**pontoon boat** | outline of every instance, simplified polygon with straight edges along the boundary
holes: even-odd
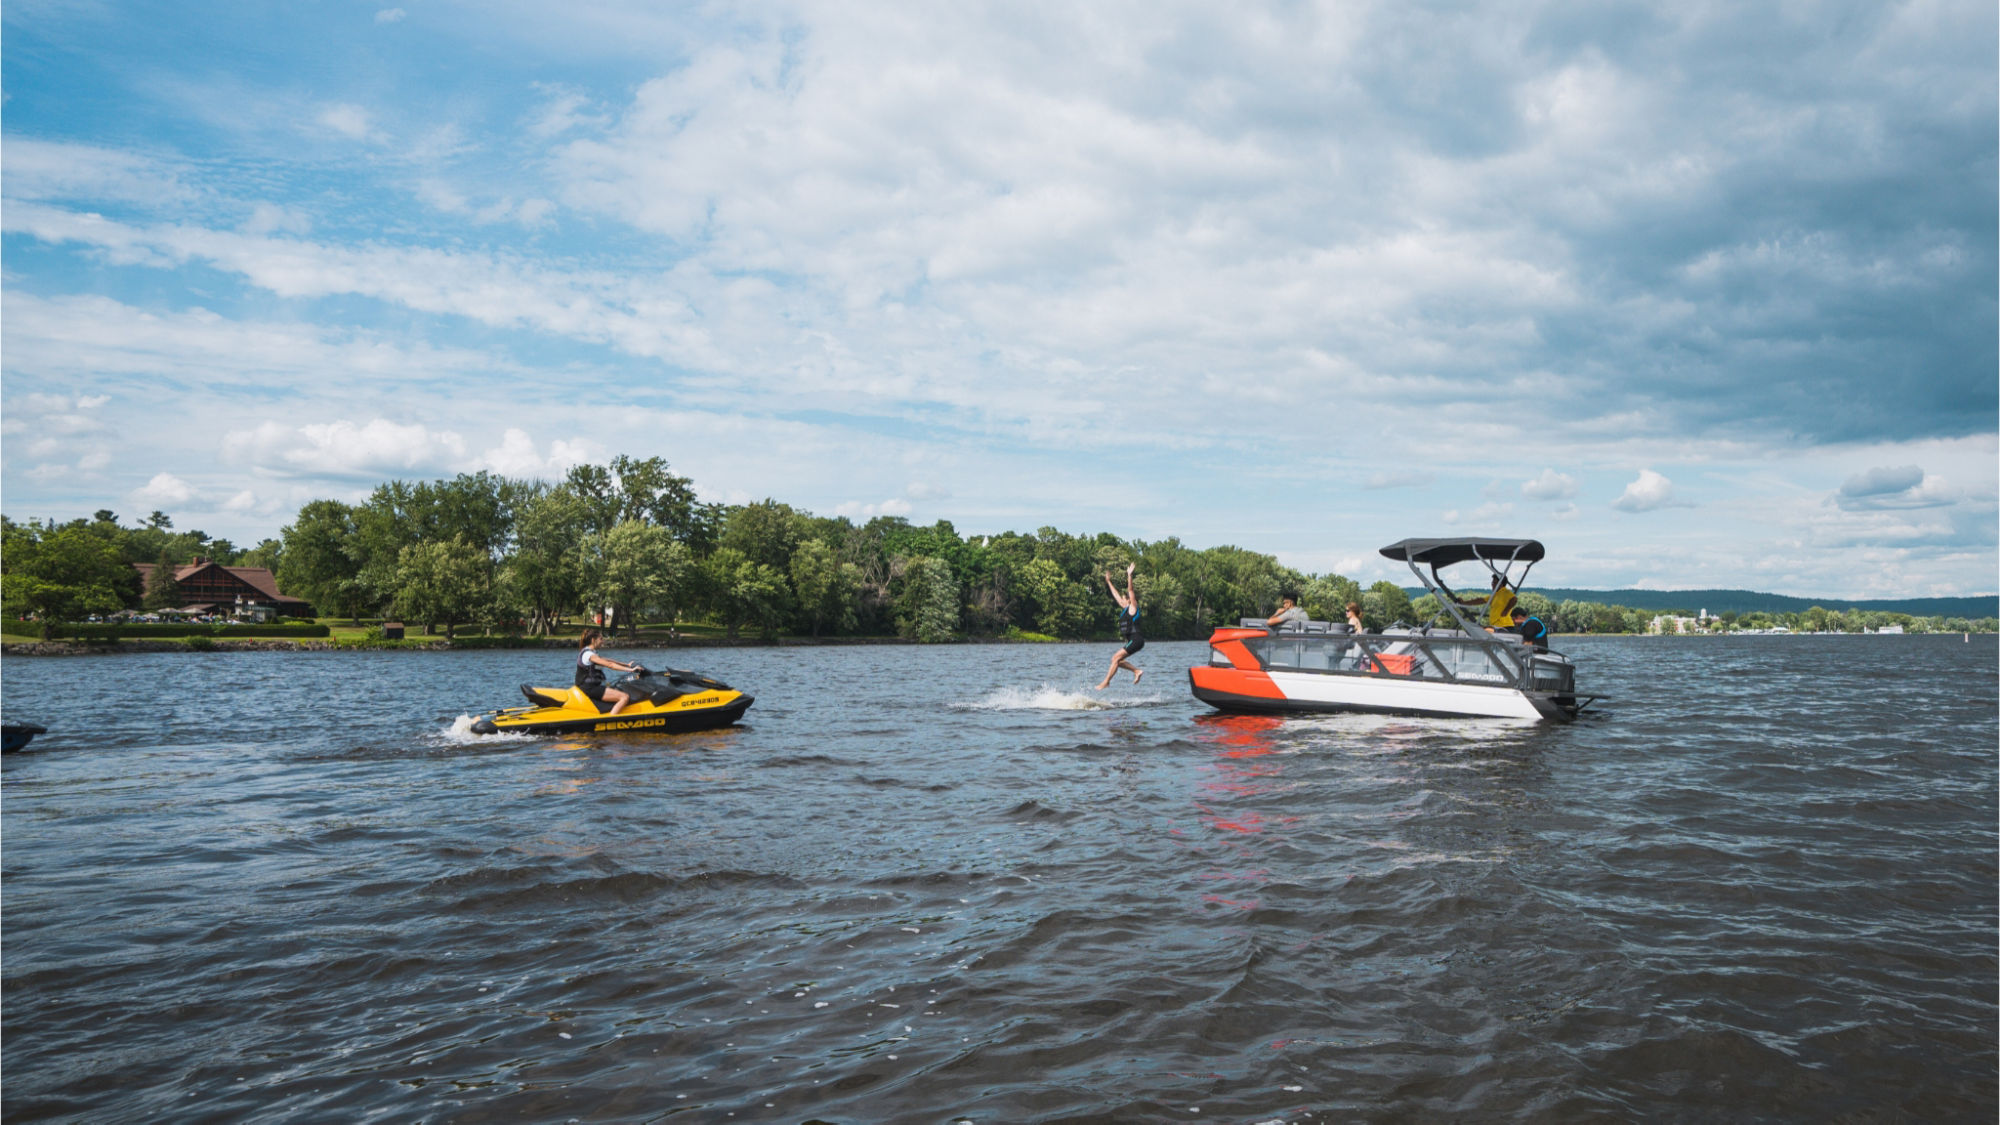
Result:
[[[1472,561],[1516,591],[1545,548],[1535,540],[1465,538],[1457,539],[1407,539],[1380,550],[1382,556],[1406,563],[1443,609],[1431,625],[1389,628],[1378,634],[1351,632],[1347,624],[1312,621],[1275,631],[1257,618],[1214,630],[1209,663],[1189,669],[1192,694],[1220,710],[1246,712],[1355,712],[1569,721],[1597,697],[1577,695],[1573,663],[1563,654],[1539,650],[1514,633],[1485,628],[1482,603],[1454,593],[1440,574],[1441,568]]]

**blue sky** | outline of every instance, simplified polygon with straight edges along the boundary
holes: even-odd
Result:
[[[179,526],[254,543],[315,497],[358,498],[380,480],[482,470],[546,478],[617,453],[663,456],[714,500],[777,498],[822,514],[950,519],[965,533],[1057,527],[1263,549],[1302,569],[1392,577],[1374,548],[1410,535],[1534,535],[1551,549],[1536,579],[1565,586],[1739,587],[1858,598],[1994,591],[2000,404],[1996,354],[1996,20],[1991,2],[1089,5],[339,3],[170,5],[13,0],[4,8],[0,503],[13,518],[166,510]]]

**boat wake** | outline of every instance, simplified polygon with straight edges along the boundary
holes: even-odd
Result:
[[[1107,711],[1154,705],[1166,702],[1165,697],[1155,694],[1142,695],[1118,694],[1115,686],[1102,694],[1086,690],[1072,690],[1044,684],[1037,688],[1002,687],[971,703],[962,705],[964,709],[988,711],[1037,710],[1060,711]]]

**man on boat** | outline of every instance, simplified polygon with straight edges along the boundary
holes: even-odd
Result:
[[[1287,628],[1301,628],[1309,619],[1309,615],[1297,605],[1299,595],[1294,592],[1287,592],[1281,595],[1281,608],[1266,621],[1273,630],[1281,630]]]
[[[1531,616],[1517,603],[1509,610],[1512,624],[1510,631],[1519,635],[1524,642],[1543,652],[1548,651],[1548,631],[1546,625],[1537,617]]]
[[[1465,598],[1458,601],[1461,606],[1486,606],[1485,624],[1488,629],[1497,630],[1509,628],[1512,621],[1512,612],[1517,600],[1511,586],[1501,574],[1495,573],[1491,579],[1491,592],[1484,598]]]

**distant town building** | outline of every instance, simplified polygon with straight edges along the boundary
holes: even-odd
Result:
[[[271,570],[261,567],[227,567],[198,556],[192,562],[176,567],[175,576],[183,601],[180,611],[186,613],[243,616],[265,621],[276,616],[314,617],[313,607],[307,602],[280,593]],[[157,564],[134,564],[143,590],[149,581]]]
[[[1670,615],[1659,615],[1652,618],[1649,624],[1648,631],[1653,634],[1684,634],[1700,631],[1701,620],[1693,617]]]

